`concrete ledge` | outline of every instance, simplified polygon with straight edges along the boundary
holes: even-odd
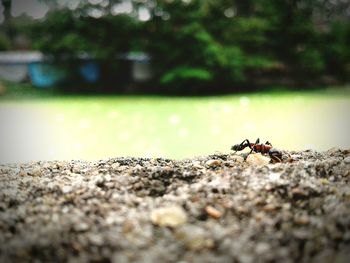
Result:
[[[231,155],[213,155],[178,161],[165,159],[127,158],[113,158],[96,162],[73,161],[67,162],[40,162],[0,166],[0,262],[9,262],[158,262],[347,262],[349,255],[350,227],[350,150],[333,149],[326,152],[288,152],[293,161],[274,164],[258,164],[243,162],[241,156]]]

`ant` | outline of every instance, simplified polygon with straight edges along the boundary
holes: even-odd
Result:
[[[251,154],[253,151],[258,153],[258,152],[262,154],[269,154],[270,158],[271,158],[271,162],[282,162],[282,152],[274,148],[273,148],[271,143],[267,141],[266,143],[258,143],[260,142],[259,138],[258,138],[255,143],[250,143],[248,139],[246,139],[240,144],[233,145],[230,149],[235,151],[235,152],[244,150],[247,146],[248,147],[252,150],[245,156],[244,160],[246,160],[249,154]]]

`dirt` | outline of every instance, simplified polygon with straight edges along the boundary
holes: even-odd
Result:
[[[64,162],[38,162],[0,166],[0,262],[206,262],[345,262],[350,256],[350,150],[331,149],[325,152],[306,151],[300,152],[284,152],[283,163],[270,163],[258,154],[244,162],[241,155],[219,154],[178,161],[166,159],[126,158],[114,158],[93,162],[76,161]]]

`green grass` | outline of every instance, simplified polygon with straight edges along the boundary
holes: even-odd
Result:
[[[90,160],[121,156],[156,157],[183,158],[213,153],[217,151],[228,153],[232,144],[238,143],[247,138],[254,140],[258,137],[262,140],[268,140],[279,148],[294,150],[308,149],[325,150],[332,147],[350,147],[349,133],[350,93],[344,89],[336,91],[331,89],[308,92],[277,92],[206,97],[109,96],[87,97],[80,96],[69,97],[39,96],[15,100],[13,97],[0,101],[0,119],[2,127],[0,162],[46,159],[86,159]]]
[[[1,81],[0,79],[0,87],[1,85],[4,89],[5,87],[5,92],[0,97],[0,102],[3,101],[14,100],[18,101],[18,100],[41,99],[52,98],[61,94],[55,89],[42,89],[33,87],[30,83],[14,83],[6,81]]]

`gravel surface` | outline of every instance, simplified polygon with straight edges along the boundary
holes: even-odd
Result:
[[[284,162],[273,164],[259,154],[251,155],[245,163],[241,155],[219,154],[178,161],[165,159],[127,158],[116,158],[94,162],[75,161],[65,162],[38,162],[0,166],[0,262],[111,262],[115,263],[134,262],[238,262],[246,263],[265,262],[349,262],[350,250],[350,150],[331,149],[325,152],[306,151],[302,152],[284,152]]]

